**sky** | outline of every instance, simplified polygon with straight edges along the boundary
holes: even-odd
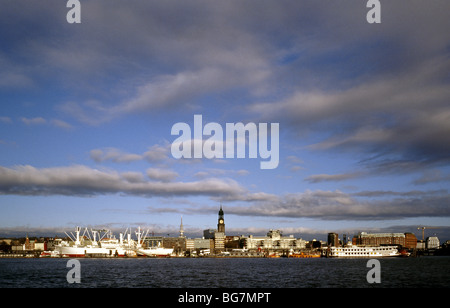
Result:
[[[436,234],[442,242],[450,238],[450,5],[447,0],[381,1],[381,23],[368,23],[366,0],[336,1],[167,0],[161,1],[115,0],[81,1],[81,23],[68,23],[66,1],[49,0],[36,2],[18,0],[2,2],[0,12],[0,236],[53,235],[76,227],[109,228],[118,232],[139,226],[156,234],[178,235],[181,217],[186,235],[200,238],[204,229],[217,228],[218,209],[223,206],[227,235],[262,235],[274,228],[307,240],[315,238],[325,240],[328,232],[353,235],[359,232],[413,232],[420,239],[419,226],[435,227],[424,232],[427,237]],[[216,123],[225,129],[227,123],[279,123],[279,163],[275,169],[261,169],[262,156],[238,158],[174,158],[171,149],[179,135],[172,134],[172,126],[181,122],[194,129],[194,115],[202,115],[202,124]],[[230,137],[215,135],[224,142]],[[192,145],[199,141],[192,135]]]

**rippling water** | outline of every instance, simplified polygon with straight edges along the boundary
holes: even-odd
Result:
[[[71,268],[66,267],[68,259],[0,259],[0,287],[41,287],[118,287],[127,287],[200,288],[292,288],[315,287],[426,287],[450,287],[450,257],[434,257],[379,259],[381,266],[381,284],[368,284],[366,277],[371,268],[367,267],[367,259],[296,259],[280,258],[276,259],[254,258],[175,258],[155,259],[151,258],[125,259],[79,259],[81,279],[79,284],[68,284],[66,276]]]

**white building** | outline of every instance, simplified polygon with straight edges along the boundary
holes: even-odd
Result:
[[[434,236],[432,237],[428,237],[426,240],[426,248],[429,249],[435,249],[439,248],[440,244],[438,237]]]
[[[287,236],[282,236],[281,230],[270,230],[267,234],[267,236],[257,236],[249,235],[245,240],[245,248],[249,250],[255,249],[259,249],[264,250],[264,249],[275,250],[291,250],[289,249],[297,250],[306,248],[306,241],[302,239],[296,239],[293,235]]]

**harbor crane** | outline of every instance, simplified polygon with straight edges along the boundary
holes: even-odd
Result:
[[[422,232],[422,243],[424,240],[424,230],[427,229],[440,229],[437,227],[432,227],[422,226],[417,228],[419,231],[421,228]]]

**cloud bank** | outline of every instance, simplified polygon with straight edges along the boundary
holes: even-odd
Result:
[[[172,171],[155,168],[147,170],[148,180],[140,172],[117,172],[109,170],[99,170],[79,165],[67,167],[37,168],[27,165],[12,168],[0,167],[0,194],[7,195],[42,196],[61,195],[81,197],[110,194],[128,195],[146,197],[208,196],[218,201],[227,202],[234,201],[245,202],[247,205],[227,206],[227,213],[231,215],[312,218],[327,220],[386,220],[413,217],[443,217],[450,216],[450,196],[446,190],[398,192],[386,191],[365,191],[351,194],[338,191],[308,190],[304,192],[279,196],[262,192],[250,192],[234,180],[210,178],[192,182],[178,182],[172,181],[179,175]],[[196,207],[180,209],[157,209],[157,211],[169,212],[178,211],[186,213],[205,213],[218,211],[216,207]]]
[[[174,178],[174,173],[151,168],[147,172],[150,178],[163,181],[147,181],[138,172],[131,173],[127,172],[121,173],[111,170],[100,170],[81,165],[65,167],[38,168],[28,165],[23,165],[12,168],[0,167],[0,193],[6,195],[25,195],[29,196],[50,195],[87,196],[106,194],[119,194],[149,197],[162,196],[168,197],[173,196],[187,196],[191,195],[204,196],[229,196],[246,193],[235,181],[228,179],[219,179],[211,178],[193,182],[167,182],[166,180]]]

